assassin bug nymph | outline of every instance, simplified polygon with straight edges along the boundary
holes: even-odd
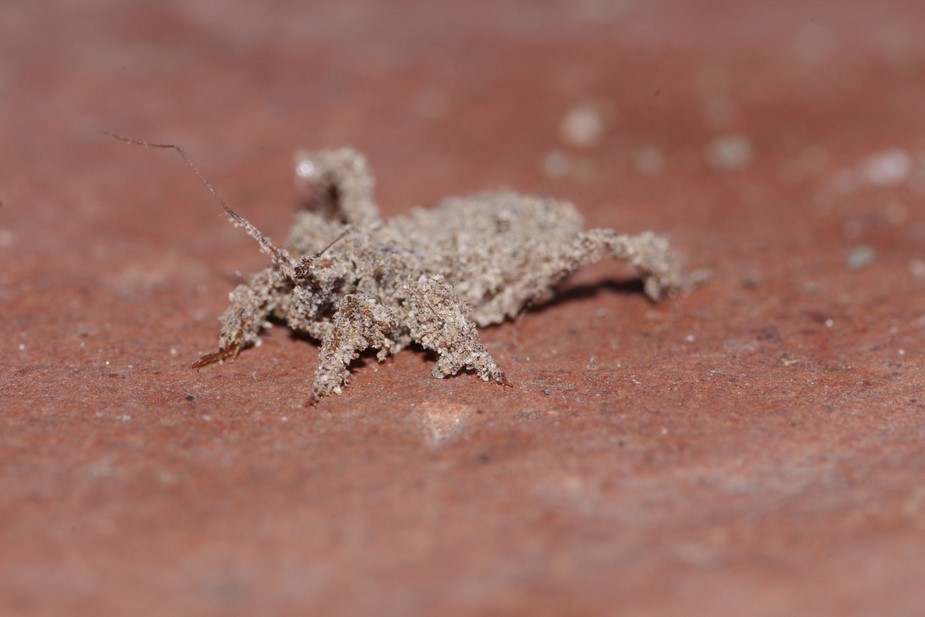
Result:
[[[473,371],[483,380],[509,384],[503,373],[479,339],[477,328],[499,323],[518,314],[526,305],[552,297],[556,285],[580,267],[608,256],[628,262],[642,274],[645,293],[654,301],[681,287],[680,266],[666,239],[650,232],[630,236],[607,229],[582,230],[582,219],[571,203],[501,191],[445,199],[432,209],[415,209],[403,216],[383,220],[373,199],[374,179],[363,156],[351,149],[324,150],[296,155],[296,179],[311,189],[307,207],[297,212],[286,249],[277,246],[252,224],[232,210],[178,145],[158,144],[107,133],[109,137],[135,145],[176,150],[234,222],[257,241],[272,263],[236,287],[222,316],[218,351],[202,356],[193,367],[234,359],[243,348],[255,344],[272,317],[322,343],[309,403],[342,390],[349,378],[349,363],[367,349],[375,349],[380,362],[414,342],[437,355],[431,374],[443,378],[464,369]]]

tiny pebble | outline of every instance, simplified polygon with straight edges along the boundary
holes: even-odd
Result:
[[[744,169],[751,161],[754,154],[754,149],[749,139],[742,135],[732,134],[718,137],[709,144],[707,150],[707,158],[710,165],[716,169],[733,170]]]
[[[560,126],[560,137],[571,146],[589,147],[598,144],[602,139],[605,129],[605,122],[597,108],[592,105],[577,105],[569,110],[564,117]]]
[[[874,249],[866,245],[862,245],[854,248],[850,251],[846,259],[846,264],[849,269],[856,270],[864,268],[872,264],[876,256]]]

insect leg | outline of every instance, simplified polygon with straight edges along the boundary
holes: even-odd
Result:
[[[383,359],[390,353],[399,349],[401,345],[393,339],[392,334],[396,329],[396,320],[391,312],[375,300],[359,295],[352,294],[343,297],[338,303],[332,326],[323,338],[319,361],[313,383],[310,404],[314,404],[316,400],[333,393],[340,394],[343,387],[349,379],[349,364],[367,349],[372,348],[379,350],[379,360]]]
[[[644,232],[635,236],[618,234],[610,229],[595,229],[580,234],[593,243],[599,242],[605,245],[613,258],[625,261],[639,271],[643,277],[645,293],[654,301],[680,289],[682,285],[681,268],[677,257],[670,247],[667,239],[651,232]]]
[[[323,150],[311,153],[302,151],[295,153],[295,172],[297,185],[307,194],[307,207],[317,212],[325,218],[362,226],[368,226],[379,220],[378,208],[373,201],[374,178],[364,157],[354,150],[347,148],[333,150]]]
[[[480,340],[470,310],[459,298],[453,289],[442,277],[425,275],[409,286],[409,292],[405,300],[408,311],[406,326],[414,340],[426,348],[436,352],[438,359],[432,371],[434,376],[440,378],[455,374],[463,368],[474,370],[481,379],[509,385],[508,381]]]
[[[278,269],[271,267],[251,277],[248,282],[240,285],[230,294],[230,304],[221,316],[222,328],[219,340],[219,350],[203,356],[193,364],[195,369],[223,360],[233,360],[242,349],[257,342],[259,332],[265,326],[267,318],[289,300],[292,284]]]

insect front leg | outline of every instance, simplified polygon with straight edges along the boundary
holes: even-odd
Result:
[[[267,318],[275,311],[284,307],[291,295],[292,284],[278,269],[271,267],[251,277],[249,281],[238,286],[230,295],[230,303],[220,318],[222,324],[218,351],[204,355],[193,364],[194,368],[199,368],[219,361],[234,360],[242,349],[257,342],[260,330],[266,325]]]

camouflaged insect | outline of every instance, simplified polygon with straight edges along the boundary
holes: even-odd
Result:
[[[244,228],[272,258],[272,264],[236,288],[223,315],[218,351],[201,357],[195,367],[235,358],[240,350],[257,342],[260,332],[276,320],[321,342],[320,355],[309,402],[342,390],[349,379],[349,363],[367,349],[376,349],[379,362],[414,342],[436,354],[433,376],[451,376],[464,369],[473,371],[483,380],[507,384],[504,374],[479,339],[477,329],[514,317],[526,304],[550,298],[556,285],[579,267],[607,256],[628,262],[642,274],[646,294],[655,301],[681,285],[679,264],[665,239],[650,232],[630,237],[608,229],[581,230],[581,217],[570,203],[507,192],[492,192],[446,199],[433,209],[415,209],[405,216],[382,220],[373,199],[374,180],[363,157],[350,148],[296,155],[296,178],[311,189],[306,208],[298,212],[285,250],[275,245],[249,222],[224,206],[236,224]]]

